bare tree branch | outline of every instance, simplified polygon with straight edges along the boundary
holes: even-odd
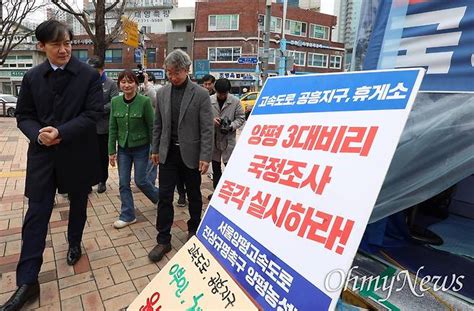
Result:
[[[111,5],[105,9],[105,11],[106,13],[112,10],[120,1],[121,0],[115,0],[115,2]]]
[[[42,7],[39,1],[31,0],[26,2],[19,0],[7,0],[6,2],[2,1],[2,20],[0,27],[0,65],[4,63],[9,53],[20,44],[34,32],[34,30],[26,28],[24,24],[27,19],[27,17],[38,9]],[[3,12],[7,13],[3,16]]]
[[[123,14],[128,0],[115,0],[106,6],[106,0],[93,0],[92,3],[94,7],[94,12],[88,13],[85,7],[82,12],[76,12],[66,0],[52,0],[53,3],[61,10],[74,16],[84,28],[94,45],[94,54],[105,58],[105,51],[110,45],[121,33],[121,17]],[[114,11],[117,15],[115,24],[110,31],[106,32],[106,13],[108,17]],[[93,23],[88,19],[93,15],[94,19]]]

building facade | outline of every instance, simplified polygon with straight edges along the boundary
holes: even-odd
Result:
[[[338,22],[335,29],[334,34],[334,40],[340,42],[344,43],[345,49],[345,69],[350,71],[352,52],[356,38],[360,17],[361,12],[362,0],[336,0],[334,3],[335,7],[334,11],[338,16]]]
[[[244,0],[210,0],[196,3],[196,13],[193,56],[195,63],[209,61],[209,72],[217,78],[223,77],[230,78],[234,93],[241,93],[243,88],[255,89],[260,78],[255,63],[248,64],[242,63],[242,58],[256,58],[260,60],[263,53],[263,26],[259,26],[259,20],[262,21],[265,13],[265,0],[248,1]],[[288,54],[294,61],[294,70],[296,74],[342,71],[344,51],[343,44],[332,41],[331,35],[332,29],[336,24],[336,17],[309,10],[293,7],[288,7],[285,26],[282,21],[283,11],[283,4],[273,3],[271,13],[270,55],[268,68],[262,68],[267,70],[270,75],[277,75],[277,64],[280,53],[279,45],[284,26]]]
[[[119,40],[117,40],[110,45],[106,51],[104,60],[106,71],[109,77],[116,79],[122,70],[127,69],[137,70],[137,66],[141,63],[141,50],[125,45]],[[167,34],[145,34],[146,65],[147,71],[153,73],[157,80],[165,80],[163,66],[163,61],[166,55],[167,41]],[[93,47],[92,40],[86,35],[75,36],[75,38],[72,42],[73,46],[72,54],[80,60],[84,62],[93,55]]]
[[[27,70],[41,63],[46,60],[45,53],[37,49],[37,42],[33,33],[32,35],[28,36],[9,53],[4,63],[0,68],[0,93],[7,94],[11,94],[17,96],[19,93],[22,79]],[[21,40],[21,38],[32,31],[37,25],[29,25],[29,27],[22,26],[21,25],[17,34],[13,39],[13,42],[17,42]]]

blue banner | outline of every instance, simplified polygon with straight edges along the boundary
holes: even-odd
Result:
[[[250,236],[213,207],[209,206],[206,216],[200,226],[197,235],[199,239],[220,263],[236,278],[238,282],[264,310],[327,310],[331,302],[331,298],[324,293]]]
[[[268,79],[261,93],[253,110],[253,115],[291,113],[305,113],[336,111],[353,111],[399,109],[404,109],[412,93],[413,87],[420,72],[417,68],[408,70],[369,71],[357,72],[315,75],[293,76],[273,78]]]
[[[379,69],[424,67],[427,71],[420,90],[435,92],[474,92],[474,0],[458,0],[454,1],[438,0],[416,0],[394,1],[387,0],[379,3],[377,17],[370,40],[364,65],[364,69]]]

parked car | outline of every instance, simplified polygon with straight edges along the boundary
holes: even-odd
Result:
[[[240,100],[243,108],[245,112],[245,118],[248,119],[248,117],[250,114],[255,104],[256,100],[258,96],[258,92],[248,92],[243,95]]]
[[[0,94],[0,115],[5,116],[14,117],[17,101],[17,97],[14,96],[9,94]]]

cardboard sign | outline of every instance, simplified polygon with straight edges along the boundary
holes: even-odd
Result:
[[[196,311],[203,310],[258,310],[251,301],[197,238],[193,236],[153,279],[127,309],[131,311],[151,311],[184,310]]]
[[[422,79],[424,71],[420,69],[411,69],[280,77],[268,79],[243,130],[198,231],[198,238],[264,310],[315,310],[334,309],[342,288],[335,285],[349,269],[358,247]]]

